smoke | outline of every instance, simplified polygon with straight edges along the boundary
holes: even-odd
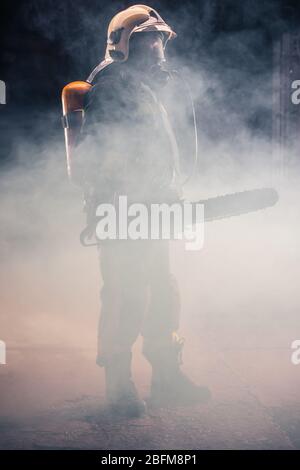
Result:
[[[282,179],[274,158],[274,140],[272,134],[272,43],[291,25],[282,14],[280,2],[253,2],[249,0],[240,8],[233,2],[187,2],[175,10],[166,2],[151,2],[178,34],[178,38],[168,45],[167,51],[170,68],[180,71],[180,77],[165,91],[164,102],[171,119],[181,122],[183,133],[180,138],[181,151],[189,166],[192,159],[195,141],[191,108],[183,79],[188,83],[196,110],[199,148],[197,168],[184,191],[185,197],[195,200],[257,187],[274,187],[280,192],[280,200],[276,207],[243,216],[205,224],[205,243],[202,251],[188,253],[181,242],[171,243],[171,268],[178,280],[181,299],[180,333],[186,337],[184,368],[193,379],[209,386],[217,403],[245,400],[252,408],[251,393],[265,407],[297,403],[297,372],[290,366],[289,349],[300,328],[298,291],[299,225],[297,215],[298,188],[297,178]],[[0,177],[1,192],[0,211],[1,223],[0,270],[1,288],[0,339],[7,343],[8,365],[0,369],[2,391],[0,416],[32,412],[61,400],[77,398],[81,394],[104,396],[103,375],[95,365],[99,294],[102,282],[97,249],[84,250],[79,243],[79,234],[85,224],[81,191],[67,182],[63,133],[59,126],[60,88],[69,80],[85,78],[102,57],[107,24],[110,18],[129,2],[113,2],[101,7],[95,2],[77,3],[74,9],[68,1],[59,3],[50,0],[42,2],[28,2],[21,11],[29,31],[46,41],[50,48],[58,44],[57,56],[67,57],[72,71],[65,66],[64,75],[52,77],[41,70],[48,80],[37,89],[58,86],[43,109],[42,102],[46,95],[40,92],[36,108],[32,94],[29,107],[22,107],[31,78],[17,79],[20,104],[14,111],[22,122],[17,125],[17,133],[10,129],[12,144]],[[100,146],[90,152],[89,159],[101,156],[101,191],[107,192],[113,155],[122,172],[124,162],[131,162],[133,151],[126,142],[138,135],[130,126],[130,111],[113,126],[102,126],[99,138]],[[145,394],[149,386],[150,370],[140,353],[141,339],[135,344],[134,375],[141,393]],[[159,139],[147,134],[148,154],[161,158],[162,150]],[[146,183],[146,174],[136,166],[128,184]],[[105,117],[107,107],[119,114],[109,96],[109,103],[101,103]],[[51,70],[60,75],[54,64],[63,64],[61,59],[51,63]],[[236,390],[230,384],[233,376],[238,377]],[[280,375],[285,378],[285,386],[281,385]],[[274,373],[277,363],[280,374]],[[117,161],[121,152],[123,161]]]

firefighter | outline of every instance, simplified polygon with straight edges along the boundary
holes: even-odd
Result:
[[[84,189],[88,222],[86,234],[92,234],[95,229],[95,210],[100,203],[115,203],[120,195],[127,195],[128,202],[157,203],[171,203],[181,200],[181,189],[178,177],[178,150],[176,138],[161,98],[163,90],[172,78],[165,66],[165,50],[168,42],[177,36],[154,9],[144,5],[135,5],[118,13],[109,24],[105,59],[91,74],[87,81],[81,84],[84,95],[83,107],[84,118],[73,161],[69,158],[69,170],[73,173],[73,177]],[[169,244],[167,240],[101,240],[98,245],[103,286],[101,290],[101,309],[98,333],[98,349],[97,364],[105,370],[106,396],[110,409],[114,412],[128,416],[139,416],[145,412],[147,404],[140,398],[131,374],[132,347],[140,333],[143,338],[143,354],[152,366],[151,390],[147,402],[148,406],[161,406],[168,404],[196,403],[207,399],[210,395],[208,389],[195,384],[181,371],[183,340],[178,334],[180,302],[176,280],[170,271]]]

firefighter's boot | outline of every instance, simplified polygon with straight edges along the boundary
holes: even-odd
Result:
[[[167,342],[163,345],[154,349],[144,347],[143,353],[152,366],[152,375],[150,396],[146,400],[148,407],[158,407],[171,405],[176,406],[206,403],[210,398],[211,394],[207,387],[197,385],[184,374],[180,367],[182,364],[182,351],[184,340],[173,333],[172,340]]]
[[[131,365],[132,353],[128,352],[118,355],[116,355],[106,361],[104,366],[105,370],[106,390],[106,399],[108,406],[110,412],[116,416],[133,417],[138,417],[143,415],[146,411],[146,404],[139,396],[131,375]]]

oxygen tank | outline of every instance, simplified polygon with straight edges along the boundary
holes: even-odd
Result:
[[[62,91],[62,101],[63,115],[62,120],[64,129],[66,149],[67,165],[67,170],[69,178],[74,182],[79,182],[80,173],[76,174],[76,162],[73,160],[74,152],[83,123],[84,113],[84,98],[87,92],[91,89],[92,85],[90,83],[83,81],[74,81],[65,86]]]

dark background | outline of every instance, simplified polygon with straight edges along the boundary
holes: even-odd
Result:
[[[91,70],[104,56],[107,23],[113,15],[135,2],[84,0],[63,0],[59,2],[52,0],[2,2],[0,35],[1,39],[0,64],[0,79],[5,81],[7,86],[7,104],[0,107],[0,124],[1,138],[0,157],[2,164],[10,165],[14,158],[15,144],[25,138],[40,144],[60,131],[60,94],[62,87],[69,81],[86,78]],[[266,71],[271,81],[272,69],[272,49],[274,40],[285,31],[298,28],[300,24],[300,0],[207,0],[181,2],[152,0],[150,3],[175,30],[179,37],[168,46],[170,61],[176,53],[186,63],[190,65],[196,62],[210,73],[220,75],[237,67],[242,74],[241,80],[246,76],[252,77]],[[249,127],[270,132],[270,117],[259,111],[248,118]],[[240,99],[234,100],[230,92],[244,86],[229,79],[223,84],[228,90],[228,99],[239,105]],[[239,106],[245,106],[244,100]]]

